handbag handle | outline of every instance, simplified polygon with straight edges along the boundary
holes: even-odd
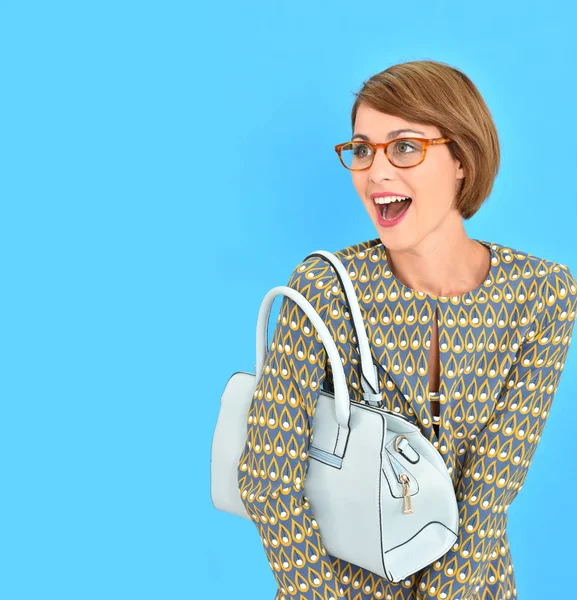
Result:
[[[318,250],[308,255],[305,260],[311,256],[319,256],[331,263],[341,284],[351,315],[361,361],[361,383],[364,399],[371,405],[379,406],[382,401],[382,393],[379,387],[378,370],[373,360],[368,339],[358,301],[350,276],[341,261],[330,251]]]
[[[298,291],[287,286],[276,286],[267,293],[262,301],[258,315],[256,338],[256,361],[255,370],[258,382],[262,373],[268,348],[268,325],[272,306],[275,298],[279,295],[287,296],[300,306],[307,316],[318,333],[325,348],[332,365],[335,391],[335,409],[337,422],[345,431],[338,435],[338,445],[335,449],[335,454],[343,456],[350,427],[350,403],[346,378],[338,349],[328,328],[321,317],[316,311],[310,302]]]

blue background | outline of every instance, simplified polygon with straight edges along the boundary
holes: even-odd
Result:
[[[1,180],[2,356],[0,597],[6,600],[273,599],[277,588],[254,524],[213,509],[209,493],[211,440],[225,383],[234,370],[253,370],[256,317],[263,296],[273,286],[286,283],[295,265],[315,249],[333,250],[378,236],[333,148],[350,137],[350,109],[363,80],[395,63],[423,59],[443,60],[468,74],[483,94],[497,124],[502,150],[501,170],[490,198],[466,226],[469,236],[499,243],[568,265],[577,274],[575,113],[576,9],[570,2],[523,3],[486,1],[480,7],[453,1],[399,3],[303,2],[104,2],[4,2],[0,10],[1,96]],[[577,350],[571,350],[541,445],[522,490],[509,511],[509,532],[519,597],[523,600],[571,596],[576,517],[574,444]]]

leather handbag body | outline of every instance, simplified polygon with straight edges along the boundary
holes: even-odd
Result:
[[[211,449],[211,499],[215,508],[250,520],[238,488],[237,469],[247,436],[247,414],[263,369],[268,347],[267,329],[273,301],[279,295],[289,296],[304,311],[319,334],[333,369],[334,393],[320,389],[313,420],[313,440],[309,448],[309,464],[303,492],[319,525],[323,543],[329,554],[362,567],[392,582],[398,582],[428,565],[447,552],[457,539],[459,523],[457,502],[450,475],[440,454],[418,427],[402,416],[382,407],[382,393],[355,291],[346,269],[333,253],[321,250],[313,253],[327,259],[335,270],[345,293],[356,334],[360,357],[364,403],[350,400],[345,374],[336,344],[323,320],[303,295],[288,286],[276,286],[265,295],[258,313],[255,374],[237,371],[228,380],[223,393]]]

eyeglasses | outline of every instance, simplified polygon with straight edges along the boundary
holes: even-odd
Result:
[[[388,142],[376,144],[363,141],[355,141],[336,145],[335,149],[343,166],[349,170],[358,171],[368,169],[372,166],[377,149],[382,147],[390,163],[399,168],[409,168],[419,165],[425,159],[427,148],[431,145],[442,144],[451,142],[451,138],[436,138],[432,139],[416,138],[399,138]]]

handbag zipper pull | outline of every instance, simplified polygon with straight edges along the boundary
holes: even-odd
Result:
[[[403,488],[403,514],[409,514],[413,513],[412,503],[411,499],[410,490],[410,483],[409,479],[406,474],[402,473],[401,472],[400,477]]]

